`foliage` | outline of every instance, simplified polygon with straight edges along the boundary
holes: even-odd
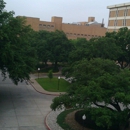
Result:
[[[72,106],[72,101],[71,103],[72,99],[72,98],[66,94],[62,95],[60,95],[60,96],[53,99],[52,102],[53,102],[50,107],[51,107],[52,110],[60,109],[67,108],[71,108]]]
[[[112,38],[115,39],[115,44],[121,48],[122,53],[119,55],[118,55],[117,59],[119,63],[121,66],[121,68],[123,68],[127,67],[130,63],[130,57],[129,59],[130,55],[130,50],[129,52],[130,48],[130,29],[129,31],[127,27],[123,28],[120,28],[118,32],[114,32],[110,33],[108,32],[106,33],[106,37]],[[125,62],[126,64],[123,63]]]
[[[70,41],[73,45],[74,46],[72,51],[70,52],[69,57],[69,62],[72,63],[76,61],[78,61],[82,59],[83,58],[87,58],[88,60],[91,56],[91,46],[90,41],[89,43],[86,39],[82,38],[80,38],[76,40],[72,40]]]
[[[114,114],[110,112],[112,111],[108,110],[106,112],[108,113],[104,114],[103,111],[104,113],[104,109],[102,112],[102,108],[97,109],[97,108],[89,108],[85,110],[80,110],[75,113],[75,120],[80,124],[87,128],[89,128],[95,130],[119,130],[119,127],[117,123],[115,122],[117,121],[112,120],[112,117],[111,114]],[[110,122],[111,127],[109,128],[105,127],[109,124],[106,125],[106,123],[109,123],[108,120],[109,119],[113,121],[111,122]],[[100,127],[99,125],[98,127],[95,122],[99,120],[101,120],[100,124],[101,123]],[[96,116],[93,117],[93,112],[96,112],[94,111],[98,112]],[[82,118],[82,117],[85,113],[86,118],[84,121]],[[106,115],[104,117],[103,116],[100,118],[101,113],[102,115]],[[105,119],[103,121],[102,117],[103,118]]]
[[[40,79],[36,79],[36,80],[43,88],[44,89],[48,91],[55,92],[66,92],[67,90],[70,85],[70,83],[61,78],[60,80],[59,87],[59,91],[58,88],[58,78],[53,78],[50,83],[50,79],[48,78],[38,78]]]
[[[51,55],[50,60],[52,63],[53,61],[56,67],[57,65],[57,63],[60,62],[68,62],[68,57],[69,53],[71,50],[72,46],[68,39],[67,38],[64,32],[56,30],[55,32],[51,32],[51,36],[48,41],[50,42],[48,42],[50,49]]]
[[[91,49],[92,57],[90,58],[99,58],[106,59],[117,60],[118,56],[122,54],[122,51],[119,45],[118,47],[115,42],[116,42],[114,38],[110,37],[111,38],[107,37],[103,37],[89,41],[91,42],[91,47],[92,45]]]
[[[13,16],[13,12],[8,12],[4,11],[5,4],[4,4],[3,0],[0,0],[0,24],[1,22],[0,31],[0,68],[2,71],[3,76],[6,77],[6,74],[9,74],[9,76],[13,81],[16,85],[19,81],[23,81],[25,79],[29,79],[29,74],[33,69],[35,65],[35,57],[36,57],[34,48],[32,48],[29,40],[33,31],[30,27],[25,25],[25,20],[22,18],[18,17],[14,18]]]
[[[55,32],[51,32],[43,31],[36,32],[35,40],[32,43],[32,45],[36,48],[39,61],[44,62],[46,65],[47,63],[47,61],[49,61],[55,64],[55,67],[57,67],[58,62],[68,62],[68,57],[70,50],[71,52],[72,45],[67,38],[64,32],[56,30]]]
[[[65,95],[66,97],[62,102],[62,104],[55,104],[55,99],[53,101],[52,105],[53,107],[54,103],[58,108],[66,102],[71,103],[74,108],[78,108],[83,109],[96,107],[91,114],[92,118],[95,122],[97,126],[107,127],[110,128],[114,119],[115,122],[118,122],[119,126],[122,125],[125,127],[129,118],[129,103],[130,95],[129,97],[130,85],[130,71],[127,69],[122,70],[116,65],[114,61],[97,58],[90,60],[84,59],[73,64],[72,69],[70,76],[74,77],[73,86],[67,94]],[[62,100],[62,96],[56,99],[58,100]],[[100,114],[100,119],[95,117],[99,117]],[[109,116],[107,115],[109,112]]]
[[[32,40],[32,46],[35,47],[36,51],[37,51],[38,61],[44,62],[46,66],[48,59],[49,61],[49,59],[51,55],[51,51],[50,53],[49,47],[48,40],[50,36],[50,32],[41,30],[42,31],[36,32],[32,35],[34,35],[34,38]]]
[[[96,78],[102,75],[107,72],[108,73],[118,73],[119,69],[119,66],[116,65],[114,61],[108,60],[109,59],[105,60],[100,58],[95,58],[90,60],[84,59],[75,62],[70,66],[68,71],[66,71],[66,76],[72,77],[76,77],[72,79],[77,81],[75,82],[82,85],[87,85],[90,80],[94,78]]]
[[[53,71],[51,70],[49,70],[48,74],[48,78],[51,80],[53,77]]]

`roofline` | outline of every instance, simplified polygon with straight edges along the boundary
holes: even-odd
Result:
[[[115,8],[119,7],[130,6],[130,2],[126,3],[124,3],[115,5],[107,6],[107,9]]]

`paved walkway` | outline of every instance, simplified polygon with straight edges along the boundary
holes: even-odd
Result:
[[[45,120],[45,124],[48,130],[64,130],[57,124],[56,120],[57,122],[57,116],[63,111],[58,110],[56,111],[50,111],[46,116]],[[30,77],[30,81],[28,81],[37,92],[48,95],[59,96],[61,94],[65,94],[62,92],[49,92],[45,90],[37,83],[35,79],[38,78],[37,75],[38,74],[31,74]],[[46,74],[39,74],[39,78],[46,77]],[[55,76],[60,76],[60,74],[56,74]],[[63,78],[65,77],[60,77]]]
[[[0,130],[60,130],[60,128],[58,125],[54,125],[56,124],[56,118],[60,111],[55,112],[50,110],[50,104],[51,104],[54,97],[55,97],[51,92],[51,95],[47,93],[47,96],[46,93],[45,95],[46,91],[42,90],[38,84],[36,83],[34,79],[35,77],[33,74],[31,77],[31,81],[29,82],[34,82],[32,87],[29,83],[25,82],[19,83],[17,86],[13,84],[11,80],[7,78],[5,81],[2,81],[2,78],[0,74],[0,106],[1,104],[0,111]],[[48,124],[48,126],[46,129],[45,124]],[[40,91],[40,93],[36,92],[35,90]],[[56,95],[61,94],[59,93],[55,93]],[[39,94],[43,92],[45,93],[43,94]],[[55,113],[55,117],[54,115]]]
[[[50,111],[52,112],[48,113],[47,117],[46,115],[45,123],[48,129],[49,130],[64,130],[57,124],[56,120],[57,122],[57,116],[63,111]]]

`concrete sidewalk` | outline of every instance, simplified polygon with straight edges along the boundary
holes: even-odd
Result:
[[[50,130],[63,130],[57,123],[57,116],[63,111],[58,110],[60,111],[56,110],[58,111],[51,111],[46,115],[45,120],[44,122],[47,129]],[[33,88],[38,92],[42,94],[55,96],[59,96],[60,94],[64,94],[64,92],[50,92],[45,90],[39,85],[35,79],[38,78],[36,74],[31,74],[30,76],[30,80],[28,81]],[[40,73],[39,78],[43,78],[48,77],[44,74],[41,74]],[[58,73],[55,77],[58,75],[59,76],[61,75],[59,74]],[[64,77],[60,77],[64,79],[66,78]]]
[[[0,130],[47,130],[47,128],[45,126],[44,121],[47,114],[48,113],[51,111],[50,106],[51,103],[54,98],[54,96],[49,95],[41,94],[35,91],[31,85],[26,83],[24,80],[22,83],[20,81],[18,85],[16,85],[7,77],[5,81],[4,82],[2,76],[0,76],[0,105],[1,103],[0,112]]]

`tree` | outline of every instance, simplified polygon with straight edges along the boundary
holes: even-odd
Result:
[[[51,32],[51,34],[48,40],[49,49],[51,53],[50,59],[49,60],[56,65],[54,66],[57,67],[57,63],[60,62],[68,62],[68,57],[70,50],[71,52],[72,45],[67,38],[64,32],[56,30],[55,32]]]
[[[17,17],[13,17],[13,12],[4,12],[4,10],[5,4],[3,0],[0,0],[0,24],[1,22],[0,31],[0,68],[4,77],[8,74],[9,76],[13,81],[16,85],[19,81],[23,81],[25,79],[29,79],[29,74],[33,69],[35,65],[35,59],[36,55],[35,51],[33,47],[31,47],[30,38],[33,31],[30,27],[25,25],[25,21],[23,18]]]
[[[52,109],[61,108],[66,103],[71,103],[72,107],[81,109],[86,110],[90,113],[91,119],[95,122],[97,126],[104,127],[104,129],[111,128],[112,125],[117,125],[120,130],[124,130],[127,125],[129,125],[130,113],[129,103],[130,95],[129,97],[130,85],[130,73],[129,69],[125,69],[130,65],[130,58],[129,60],[130,54],[129,50],[130,44],[129,45],[130,38],[130,31],[126,28],[121,28],[118,32],[106,33],[106,36],[101,38],[95,38],[90,40],[88,46],[87,45],[82,49],[82,43],[80,47],[74,48],[73,55],[71,54],[69,56],[74,57],[74,54],[77,55],[77,57],[71,59],[74,61],[69,63],[69,67],[65,68],[64,75],[72,78],[72,84],[66,95],[65,93],[64,97],[64,101],[62,101],[62,95],[56,99],[53,99],[53,102],[51,106]],[[116,65],[116,60],[118,61],[120,65]],[[81,54],[78,58],[78,54]],[[83,51],[80,50],[87,50]]]
[[[129,45],[130,41],[130,30],[126,27],[122,28],[120,28],[118,32],[114,32],[110,33],[108,32],[106,33],[106,37],[112,38],[115,39],[115,44],[119,47],[121,48],[122,53],[117,56],[117,59],[122,68],[128,67],[130,63],[130,57],[129,59],[130,55],[130,43]]]
[[[72,68],[71,75],[73,77],[74,81],[73,81],[71,89],[67,92],[66,97],[66,102],[70,100],[71,103],[74,108],[83,109],[89,109],[90,115],[91,113],[91,118],[95,121],[97,126],[110,128],[115,122],[115,125],[119,125],[120,130],[121,130],[125,127],[128,122],[130,115],[129,113],[130,111],[129,107],[130,97],[129,93],[130,89],[130,71],[127,69],[122,70],[116,65],[114,61],[97,58],[89,60],[84,59],[75,63]],[[55,106],[55,99],[53,101],[51,108],[55,110],[57,107],[60,108],[64,105],[64,102],[61,102],[60,100],[61,96],[56,101],[58,101],[59,99],[59,104],[56,102],[57,106]]]
[[[91,38],[90,43],[92,47],[91,48],[92,57],[95,58],[109,59],[114,60],[116,61],[120,54],[121,55],[123,53],[120,46],[117,46],[116,41],[117,40],[112,37],[108,38],[110,37],[100,37],[102,38],[98,38],[93,40]]]
[[[49,70],[48,76],[50,79],[50,81],[53,77],[53,73],[52,70]]]
[[[34,35],[34,40],[32,42],[33,48],[34,46],[37,52],[38,60],[38,61],[43,62],[46,66],[48,59],[49,61],[49,59],[51,55],[50,48],[48,42],[49,37],[50,39],[50,32],[42,30],[41,31],[35,32]]]
[[[91,50],[91,46],[90,41],[89,43],[86,39],[82,38],[80,38],[76,40],[71,40],[71,41],[73,45],[74,46],[72,50],[69,54],[69,62],[72,63],[76,61],[78,61],[84,58],[87,58],[88,59],[92,57],[91,53],[92,55]]]
[[[72,41],[74,46],[73,50],[70,52],[69,57],[69,64],[67,68],[66,66],[63,70],[63,72],[64,76],[67,72],[68,75],[68,72],[71,73],[71,66],[73,66],[73,64],[78,64],[74,62],[79,61],[85,58],[85,59],[90,60],[94,58],[98,58],[107,59],[115,60],[115,62],[122,53],[123,53],[120,47],[116,45],[115,40],[114,38],[110,37],[102,37],[100,38],[93,38],[88,41],[85,39],[80,39],[74,40]]]

